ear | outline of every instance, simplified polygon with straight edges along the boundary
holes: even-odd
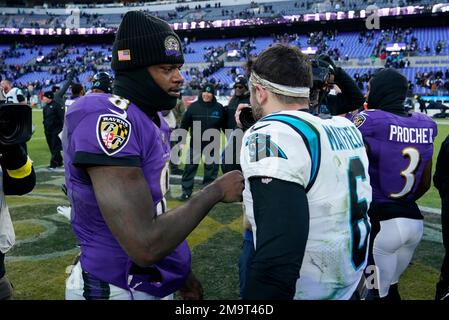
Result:
[[[256,96],[257,102],[261,105],[262,105],[267,101],[268,97],[268,91],[262,86],[258,84],[256,86]]]

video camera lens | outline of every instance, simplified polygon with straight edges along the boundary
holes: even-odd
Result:
[[[249,108],[242,108],[239,117],[240,123],[242,124],[243,130],[247,130],[248,129],[256,123],[256,121],[254,118],[251,107],[247,107]]]
[[[12,145],[26,142],[31,138],[32,132],[32,118],[31,109],[28,105],[20,104],[5,104],[0,106],[0,144],[5,145]]]
[[[317,90],[321,90],[324,86],[331,72],[329,65],[325,65],[325,63],[321,61],[315,60],[312,61],[313,84],[313,89]]]
[[[0,136],[4,138],[5,139],[9,139],[15,135],[18,130],[15,119],[14,120],[12,116],[8,118],[0,118]]]

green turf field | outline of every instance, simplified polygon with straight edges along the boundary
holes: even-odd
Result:
[[[49,153],[43,133],[41,112],[33,112],[33,122],[36,127],[36,132],[28,145],[29,153],[37,169],[37,185],[31,194],[22,197],[12,196],[6,197],[14,223],[17,235],[17,244],[7,255],[7,272],[15,287],[14,299],[64,299],[65,268],[72,262],[78,251],[68,220],[56,213],[57,205],[68,205],[67,200],[59,188],[65,179],[62,172],[48,172],[44,169],[49,163]],[[192,249],[193,269],[203,283],[206,299],[238,299],[238,258],[242,241],[241,204],[219,204],[189,237],[188,241]],[[437,280],[443,252],[441,241],[441,228],[438,215],[427,215],[425,219],[425,231],[424,238],[417,250],[412,264],[403,276],[400,289],[404,299],[433,299],[434,287]],[[440,206],[437,192],[432,188],[420,201],[421,205],[436,208]],[[449,133],[449,125],[439,125],[440,132],[435,143],[435,159],[441,142]],[[181,193],[180,187],[174,184],[171,191],[173,199]],[[181,205],[177,200],[170,200],[169,204],[172,208]]]

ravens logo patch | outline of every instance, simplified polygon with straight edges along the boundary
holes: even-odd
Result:
[[[360,114],[356,115],[353,119],[353,122],[357,128],[361,126],[365,121],[366,120],[365,116],[364,116]]]
[[[129,139],[131,132],[131,123],[127,120],[118,116],[110,114],[106,114],[104,115],[100,115],[98,120],[97,127],[97,138],[100,145],[102,149],[105,153],[109,155],[113,155],[117,153],[125,147]]]

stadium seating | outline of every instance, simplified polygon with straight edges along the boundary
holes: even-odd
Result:
[[[160,8],[156,5],[138,7],[135,9],[140,9],[147,10],[172,23],[181,21],[188,22],[201,20],[206,21],[246,18],[252,16],[261,18],[322,12],[326,11],[331,12],[367,9],[368,4],[374,4],[380,8],[385,8],[396,7],[399,5],[405,6],[408,1],[397,1],[385,0],[369,1],[355,0],[335,1],[335,5],[331,5],[330,1],[317,2],[302,0],[285,0],[270,5],[263,3],[259,4],[255,2],[243,4],[224,4],[220,7],[211,6],[207,7],[205,3],[198,9],[187,1],[182,1],[178,7],[183,7],[187,6],[190,8],[183,10],[169,10]],[[5,15],[0,20],[0,27],[15,27],[19,28],[40,27],[60,27],[64,25],[69,15],[69,11],[66,13],[52,16],[47,15],[31,14],[22,15],[14,14]],[[106,13],[94,18],[92,17],[81,16],[80,21],[82,27],[89,27],[100,24],[109,27],[117,27],[121,20],[123,14],[114,14]],[[428,5],[437,3],[442,1],[434,0],[426,0],[418,2],[422,5]]]
[[[104,57],[103,64],[107,68],[111,55],[111,44],[106,45],[96,44],[74,46],[65,48],[62,55],[59,47],[55,44],[29,48],[19,45],[11,53],[11,47],[7,45],[0,45],[0,73],[7,78],[15,78],[16,84],[25,85],[38,81],[43,88],[47,88],[45,80],[57,83],[64,82],[65,72],[57,76],[46,71],[57,66],[62,66],[66,68],[75,65],[85,68],[85,58],[95,53],[95,57]],[[416,84],[415,78],[417,71],[422,73],[449,69],[439,66],[432,66],[431,57],[436,57],[435,48],[438,41],[449,39],[449,27],[442,28],[416,28],[408,38],[415,36],[418,40],[419,50],[414,55],[421,56],[429,56],[429,61],[425,59],[415,66],[402,69],[403,74],[414,84],[414,93],[422,95],[431,94],[431,90],[420,86]],[[341,58],[346,56],[350,59],[364,59],[369,58],[381,36],[381,31],[375,31],[373,39],[368,43],[364,38],[361,44],[359,40],[360,33],[356,32],[339,33],[334,40],[324,36],[323,41],[329,48],[325,51],[338,48]],[[202,63],[200,71],[211,62],[206,58],[206,54],[211,47],[216,49],[220,47],[224,49],[225,54],[217,58],[226,58],[226,49],[239,49],[241,40],[247,41],[250,39],[231,38],[229,39],[220,39],[191,41],[185,46],[186,52],[185,56],[186,68],[189,68],[189,64]],[[42,68],[40,72],[32,72],[24,74],[18,69],[26,65],[34,65],[35,59],[42,55],[55,54],[54,48],[59,56],[53,57],[47,65],[41,62],[37,64]],[[207,79],[229,85],[233,82],[229,67],[225,67],[208,76]],[[274,43],[274,38],[265,36],[254,39],[251,55],[258,55],[263,50]],[[79,81],[89,89],[88,78],[94,73],[93,68],[96,63],[89,59],[90,66],[79,75]],[[292,44],[302,47],[308,47],[309,35],[301,34],[290,38]],[[357,72],[362,75],[372,69],[351,67],[348,71],[352,76]],[[445,45],[440,53],[441,56],[449,55],[449,46]],[[191,75],[183,72],[187,83],[191,80]],[[11,76],[12,72],[10,67],[14,67],[16,76]],[[430,48],[429,52],[423,51],[426,46]],[[240,68],[238,73],[244,73]],[[242,56],[239,61],[244,62]]]

